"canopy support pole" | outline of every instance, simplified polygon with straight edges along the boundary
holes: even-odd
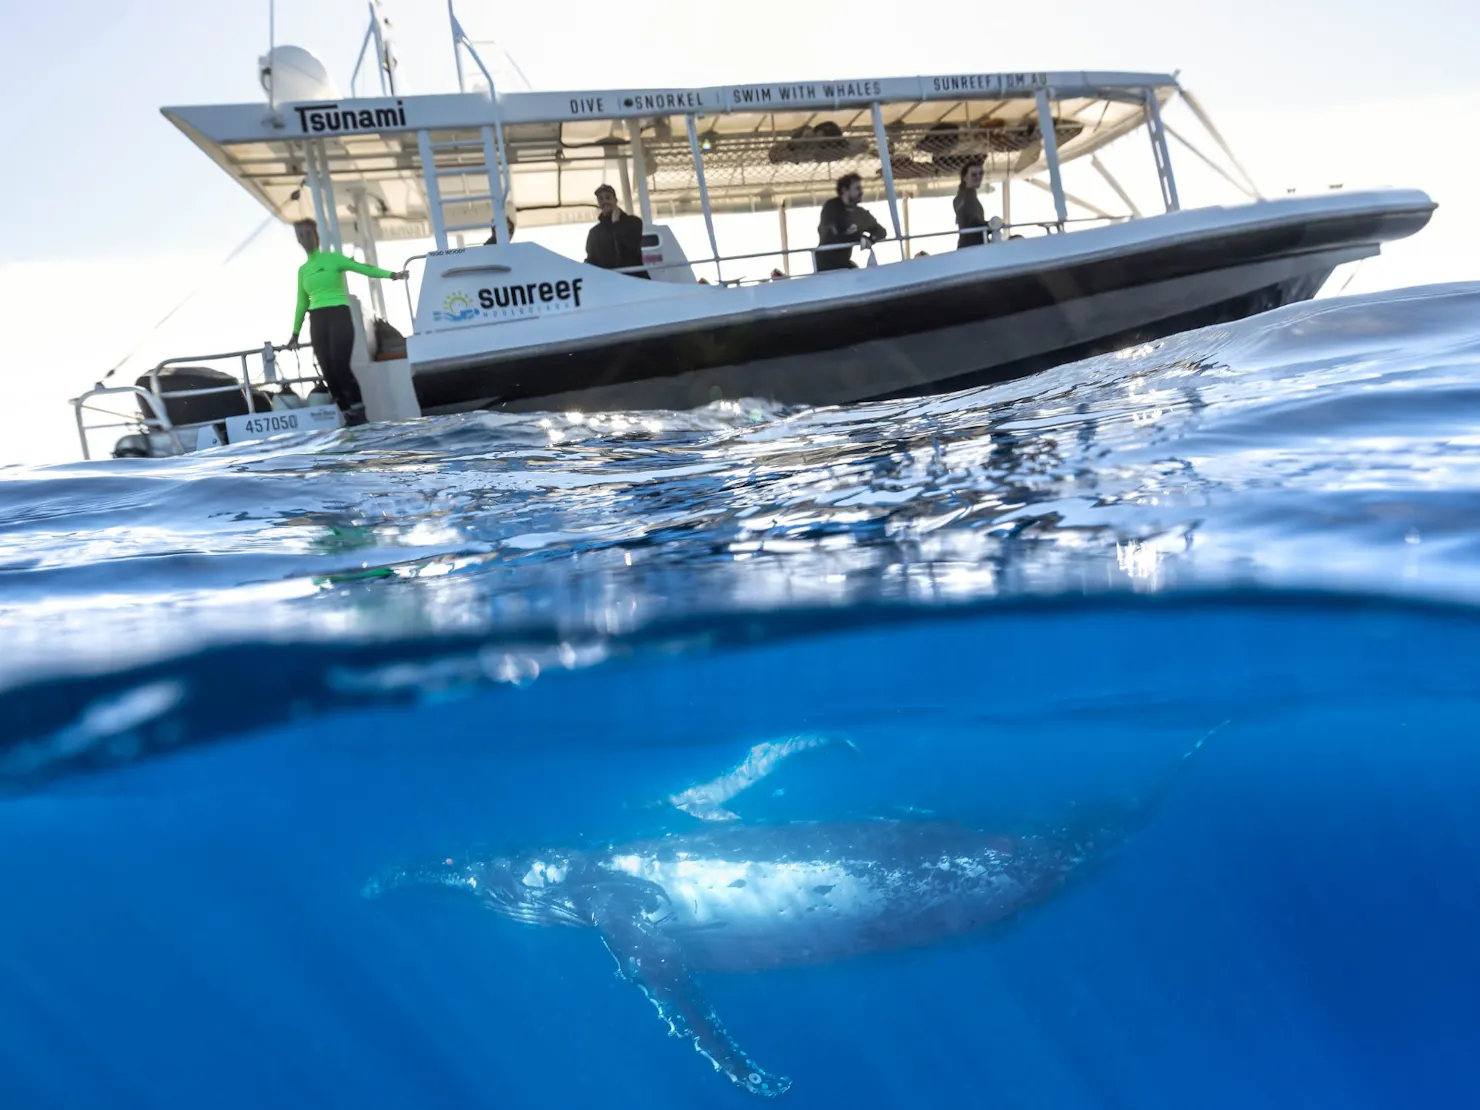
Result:
[[[344,246],[338,218],[337,201],[329,167],[326,140],[319,140],[317,153],[321,186],[327,218],[331,249],[342,253]]]
[[[1178,91],[1182,98],[1194,115],[1208,132],[1242,177],[1256,198],[1262,198],[1262,194],[1252,177],[1247,171],[1192,92],[1188,89],[1179,87]]]
[[[780,229],[780,237],[782,253],[782,270],[787,276],[791,275],[788,225],[787,220],[788,198],[782,198],[778,209]]]
[[[697,177],[703,215],[713,257],[715,261],[717,281],[723,281],[720,261],[703,163],[701,147],[697,131],[695,115],[691,113],[686,115],[686,126]]]
[[[318,230],[321,240],[328,243],[329,228],[320,181],[314,142],[307,139],[303,145],[305,172],[308,182]]]
[[[1191,142],[1180,134],[1171,125],[1163,123],[1163,128],[1168,136],[1176,140],[1185,148],[1235,188],[1251,199],[1260,199],[1257,192],[1252,191],[1248,185],[1238,179]]]
[[[1091,156],[1091,165],[1110,186],[1127,206],[1133,217],[1140,218],[1143,214],[1132,198],[1117,179],[1095,154]]]
[[[645,150],[641,132],[641,119],[629,119],[626,123],[633,154],[633,171],[636,181],[640,214],[645,227],[652,224],[652,212],[645,155]]]
[[[624,211],[631,212],[633,208],[633,200],[628,157],[624,154],[619,152],[613,154],[612,159],[618,172],[621,189],[622,207]]]
[[[502,146],[498,142],[493,127],[485,125],[480,129],[493,209],[493,232],[496,242],[506,243],[512,238],[508,232],[505,184],[500,168],[502,164]]]
[[[1147,124],[1166,211],[1170,213],[1180,210],[1180,205],[1170,159],[1169,150],[1160,114],[1159,102],[1153,89],[1145,89],[1144,96]]]
[[[1050,190],[1053,196],[1059,232],[1063,231],[1068,218],[1056,134],[1056,129],[1047,88],[1040,88],[1036,95],[1038,121],[1050,177]]]
[[[880,104],[875,101],[871,106],[871,111],[875,136],[881,162],[881,168],[894,235],[903,250],[903,236],[891,159],[888,146],[887,137]]]
[[[1072,204],[1101,218],[1109,220],[1119,219],[1116,215],[1076,195],[1061,190],[1060,194],[1068,204]],[[1027,183],[1032,185],[1046,192],[1052,192],[1052,186],[1039,178],[1033,177],[1025,179]]]
[[[437,251],[447,251],[448,245],[443,216],[441,196],[434,155],[428,131],[424,129],[417,132],[418,147],[422,166],[422,176],[426,191],[428,216]]]
[[[358,243],[363,253],[366,264],[379,267],[379,263],[370,204],[365,186],[359,185],[350,190],[355,212],[355,221]],[[382,284],[377,281],[369,281],[371,308],[380,319],[388,319]]]

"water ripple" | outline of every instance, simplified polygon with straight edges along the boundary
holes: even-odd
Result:
[[[937,397],[819,410],[730,402],[692,413],[466,415],[223,448],[180,460],[128,460],[0,472],[0,684],[80,667],[105,668],[238,640],[350,642],[530,632],[587,639],[695,614],[895,602],[938,604],[1038,594],[1159,591],[1229,585],[1341,588],[1470,600],[1480,596],[1480,554],[1471,523],[1480,474],[1480,286],[1462,285],[1308,304],[1056,369],[1024,381]]]

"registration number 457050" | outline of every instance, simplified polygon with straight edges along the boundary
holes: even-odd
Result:
[[[343,425],[342,413],[337,405],[329,404],[265,413],[250,414],[230,418],[225,422],[228,442],[235,443],[266,438],[271,436],[332,429]]]

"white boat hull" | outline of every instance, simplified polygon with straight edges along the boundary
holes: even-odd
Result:
[[[901,263],[739,289],[694,291],[569,264],[584,279],[589,309],[414,335],[408,344],[417,392],[426,413],[490,407],[510,411],[687,409],[722,399],[756,398],[783,403],[825,405],[939,391],[1018,377],[1064,362],[1201,326],[1237,319],[1313,296],[1337,266],[1377,254],[1383,242],[1414,234],[1427,223],[1435,206],[1423,192],[1395,191],[1272,201],[1237,208],[1178,213],[1089,231],[985,246]],[[515,246],[492,265],[515,280],[527,269]],[[477,249],[453,259],[465,270]],[[432,299],[440,294],[429,269]],[[612,300],[631,289],[633,300]]]

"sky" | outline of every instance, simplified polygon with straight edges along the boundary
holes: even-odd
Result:
[[[500,50],[513,58],[535,89],[566,89],[894,76],[957,70],[1118,70],[1174,72],[1202,101],[1266,194],[1331,186],[1400,185],[1426,189],[1441,206],[1428,230],[1332,282],[1352,292],[1479,277],[1480,221],[1468,136],[1480,111],[1474,44],[1480,41],[1480,7],[1471,0],[1243,0],[1238,4],[1129,0],[1113,5],[1074,0],[974,7],[927,0],[904,5],[857,0],[845,7],[811,0],[754,0],[730,7],[659,0],[639,6],[572,0],[555,7],[460,0],[457,12],[507,88],[522,87]],[[159,114],[161,106],[262,100],[255,64],[268,47],[268,0],[52,0],[0,5],[0,41],[7,45],[0,81],[9,153],[0,206],[0,315],[8,348],[0,378],[16,426],[0,435],[0,465],[79,459],[69,400],[137,347],[119,375],[130,379],[160,358],[238,348],[287,338],[299,252],[287,227],[270,227],[227,268],[220,262],[263,221],[264,211]],[[367,19],[364,0],[276,0],[276,41],[311,48],[346,90]],[[456,90],[445,5],[434,0],[384,0],[394,28],[403,91],[429,93]],[[1234,199],[1177,147],[1172,148],[1185,206]],[[573,250],[579,228],[529,236]],[[392,322],[408,327],[401,288],[393,287]],[[1198,130],[1183,107],[1168,119],[1189,134]],[[158,330],[154,324],[192,291],[194,297]]]

